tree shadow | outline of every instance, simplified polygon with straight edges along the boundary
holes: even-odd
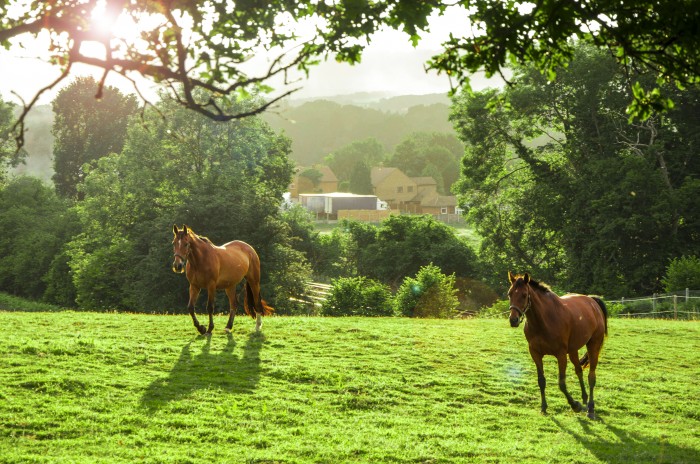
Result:
[[[562,430],[574,438],[602,462],[636,462],[691,463],[700,462],[700,450],[676,445],[668,442],[668,437],[648,436],[636,431],[631,432],[605,423],[601,420],[592,421],[583,417],[578,419],[581,427],[580,431],[573,430],[552,416],[552,421]]]
[[[179,357],[167,377],[156,379],[147,388],[141,399],[141,406],[150,409],[158,409],[173,401],[190,396],[193,392],[203,389],[237,393],[250,393],[256,389],[260,376],[260,353],[265,337],[261,332],[254,332],[249,335],[241,357],[235,353],[236,343],[232,334],[228,333],[226,346],[219,352],[211,352],[212,336],[198,336],[188,342],[182,349]],[[204,339],[204,343],[200,353],[193,355],[193,344]]]

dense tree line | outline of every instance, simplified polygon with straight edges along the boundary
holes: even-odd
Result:
[[[290,140],[277,134],[258,117],[221,124],[203,116],[194,116],[171,101],[163,101],[140,117],[133,117],[123,135],[109,151],[101,148],[68,150],[64,159],[83,160],[79,167],[82,175],[65,184],[80,195],[57,195],[65,191],[29,177],[18,177],[8,180],[0,191],[0,224],[7,231],[0,245],[4,265],[0,275],[0,289],[14,294],[87,309],[153,310],[182,311],[186,303],[187,283],[170,271],[172,223],[187,224],[216,243],[237,239],[247,241],[256,248],[264,264],[263,281],[272,303],[285,303],[287,295],[299,293],[310,271],[302,255],[292,247],[291,230],[280,213],[281,198],[291,179]],[[69,146],[78,138],[99,136],[103,128],[78,123],[85,131],[57,132],[57,143]],[[79,113],[84,100],[58,98],[53,106],[59,111]],[[102,121],[114,111],[109,103],[82,115]],[[255,105],[253,100],[219,101],[221,105]],[[86,88],[89,84],[78,81],[71,92]]]
[[[631,97],[622,69],[610,55],[586,45],[578,45],[568,68],[557,69],[558,79],[552,84],[533,66],[517,67],[514,79],[519,85],[501,91],[493,90],[456,97],[452,119],[467,148],[458,189],[469,212],[469,218],[483,237],[480,258],[492,266],[494,279],[501,278],[503,268],[524,269],[570,290],[614,296],[649,293],[660,289],[663,272],[672,257],[700,254],[700,210],[696,199],[700,193],[700,98],[697,87],[680,90],[673,85],[664,85],[663,91],[672,95],[676,106],[663,115],[654,114],[644,122],[631,122],[626,107]],[[641,82],[656,82],[657,74],[640,75]],[[484,105],[495,97],[499,103],[488,110]]]

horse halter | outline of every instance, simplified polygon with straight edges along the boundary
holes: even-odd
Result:
[[[522,310],[518,307],[515,305],[511,304],[509,308],[509,310],[515,310],[518,312],[519,316],[518,324],[522,323],[523,319],[524,321],[525,314],[531,307],[531,302],[532,304],[530,293],[529,287],[528,286],[527,297],[527,301],[524,310]]]
[[[187,261],[189,255],[191,251],[191,245],[188,241],[185,245],[186,249],[185,255],[183,257],[180,253],[174,252],[174,257],[179,258],[183,261]]]

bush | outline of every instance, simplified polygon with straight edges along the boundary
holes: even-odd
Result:
[[[441,269],[431,264],[421,268],[414,278],[407,277],[400,286],[395,298],[395,311],[399,314],[410,317],[423,317],[444,318],[453,317],[456,313],[456,309],[459,303],[456,293],[454,274],[448,276],[442,273]]]
[[[691,289],[700,289],[700,258],[693,256],[685,257],[673,259],[667,267],[665,275],[662,280],[666,292],[671,292],[685,290],[686,288]]]
[[[357,277],[338,278],[333,281],[329,296],[322,306],[321,310],[323,315],[332,316],[392,316],[392,296],[388,287],[379,282],[361,276]]]
[[[507,318],[510,304],[508,300],[498,300],[492,305],[488,307],[484,307],[479,313],[479,317],[490,318]]]

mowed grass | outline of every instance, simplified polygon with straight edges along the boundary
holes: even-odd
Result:
[[[231,337],[224,334],[225,316],[216,317],[217,328],[211,338],[197,336],[188,315],[170,316],[64,312],[52,313],[0,312],[0,462],[24,462],[321,463],[358,462],[433,463],[451,462],[700,463],[700,323],[613,319],[598,371],[597,404],[598,422],[571,411],[557,387],[556,363],[550,358],[545,366],[548,385],[549,415],[540,415],[536,376],[521,329],[510,329],[506,320],[439,320],[279,317],[266,319],[262,334],[255,334],[252,320],[238,316]],[[575,374],[568,372],[569,390],[579,395]]]

